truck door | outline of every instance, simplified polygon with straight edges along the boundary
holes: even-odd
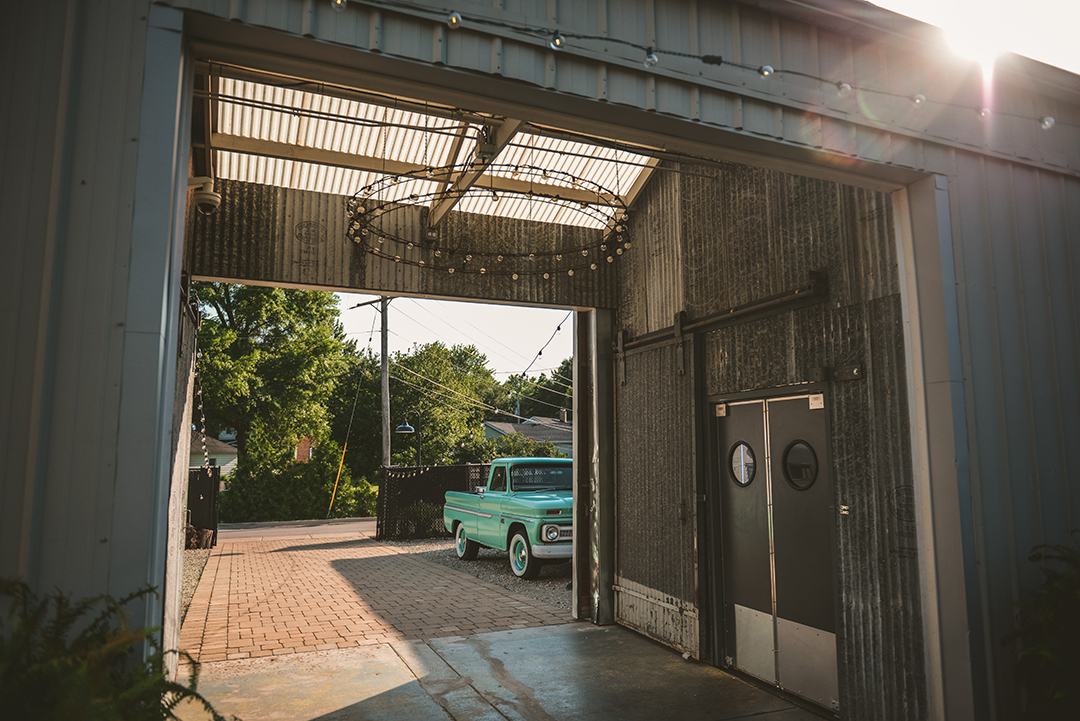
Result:
[[[483,545],[501,549],[506,549],[506,526],[502,521],[501,514],[506,500],[508,488],[507,470],[506,466],[498,465],[493,468],[483,505],[486,512],[493,514],[492,518],[479,520],[478,527],[474,538]]]
[[[833,484],[826,432],[827,416],[822,393],[798,396],[720,404],[716,408],[716,445],[720,504],[720,549],[723,607],[717,617],[723,623],[726,664],[828,708],[834,706],[838,691],[835,636],[835,518]]]

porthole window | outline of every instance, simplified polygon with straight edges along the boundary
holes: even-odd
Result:
[[[753,481],[756,473],[756,464],[755,455],[752,449],[747,443],[740,441],[733,446],[730,455],[730,469],[733,480],[737,485],[745,487]]]
[[[819,469],[818,460],[815,452],[809,444],[801,440],[796,440],[788,445],[783,456],[782,466],[785,477],[789,484],[797,490],[808,490],[817,479]]]

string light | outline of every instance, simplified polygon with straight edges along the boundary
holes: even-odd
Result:
[[[345,10],[347,4],[347,0],[331,0],[331,5],[334,10],[340,12]]]
[[[696,60],[709,65],[733,67],[758,73],[762,77],[770,77],[775,74],[799,76],[836,86],[840,97],[847,98],[856,91],[907,99],[918,107],[930,102],[962,109],[974,110],[986,119],[989,109],[962,105],[946,101],[932,101],[922,94],[903,94],[871,87],[856,86],[844,81],[821,77],[808,73],[780,68],[769,65],[752,66],[724,60],[723,56],[710,54],[700,55],[670,50],[663,50],[615,37],[572,32],[548,31],[539,27],[499,20],[488,17],[469,15],[470,23],[505,28],[533,35],[539,39],[547,39],[549,48],[556,50],[564,49],[568,38],[601,42],[607,44],[618,44],[645,51],[644,66],[651,69],[659,62],[659,53]],[[451,13],[447,22],[452,27],[458,27],[464,18],[456,11]],[[1056,125],[1056,120],[1049,118],[1034,117],[1047,131]],[[393,0],[382,0],[372,4],[399,5]],[[1012,117],[1032,117],[1010,113],[997,113]]]
[[[447,17],[446,24],[452,29],[458,29],[462,24],[463,20],[461,14],[456,11],[451,11]]]
[[[1056,122],[1054,118],[1050,116],[1046,116],[1041,119],[1040,123],[1042,130],[1049,130],[1054,126]]]
[[[989,118],[991,114],[991,109],[984,107],[979,110],[979,117],[984,120]]]

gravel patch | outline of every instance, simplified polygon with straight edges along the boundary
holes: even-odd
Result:
[[[568,562],[559,564],[544,564],[538,577],[532,580],[523,580],[514,576],[510,569],[507,552],[481,547],[474,561],[464,561],[456,557],[453,538],[442,538],[405,541],[386,541],[382,543],[426,560],[469,574],[517,593],[568,611],[572,611],[572,591],[567,587],[572,581],[572,564]]]
[[[184,552],[181,609],[180,619],[182,624],[187,612],[212,549],[191,549]]]

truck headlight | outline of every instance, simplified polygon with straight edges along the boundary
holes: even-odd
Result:
[[[555,524],[545,524],[541,530],[541,536],[544,541],[549,542],[555,542],[559,540],[560,534],[560,526]]]

